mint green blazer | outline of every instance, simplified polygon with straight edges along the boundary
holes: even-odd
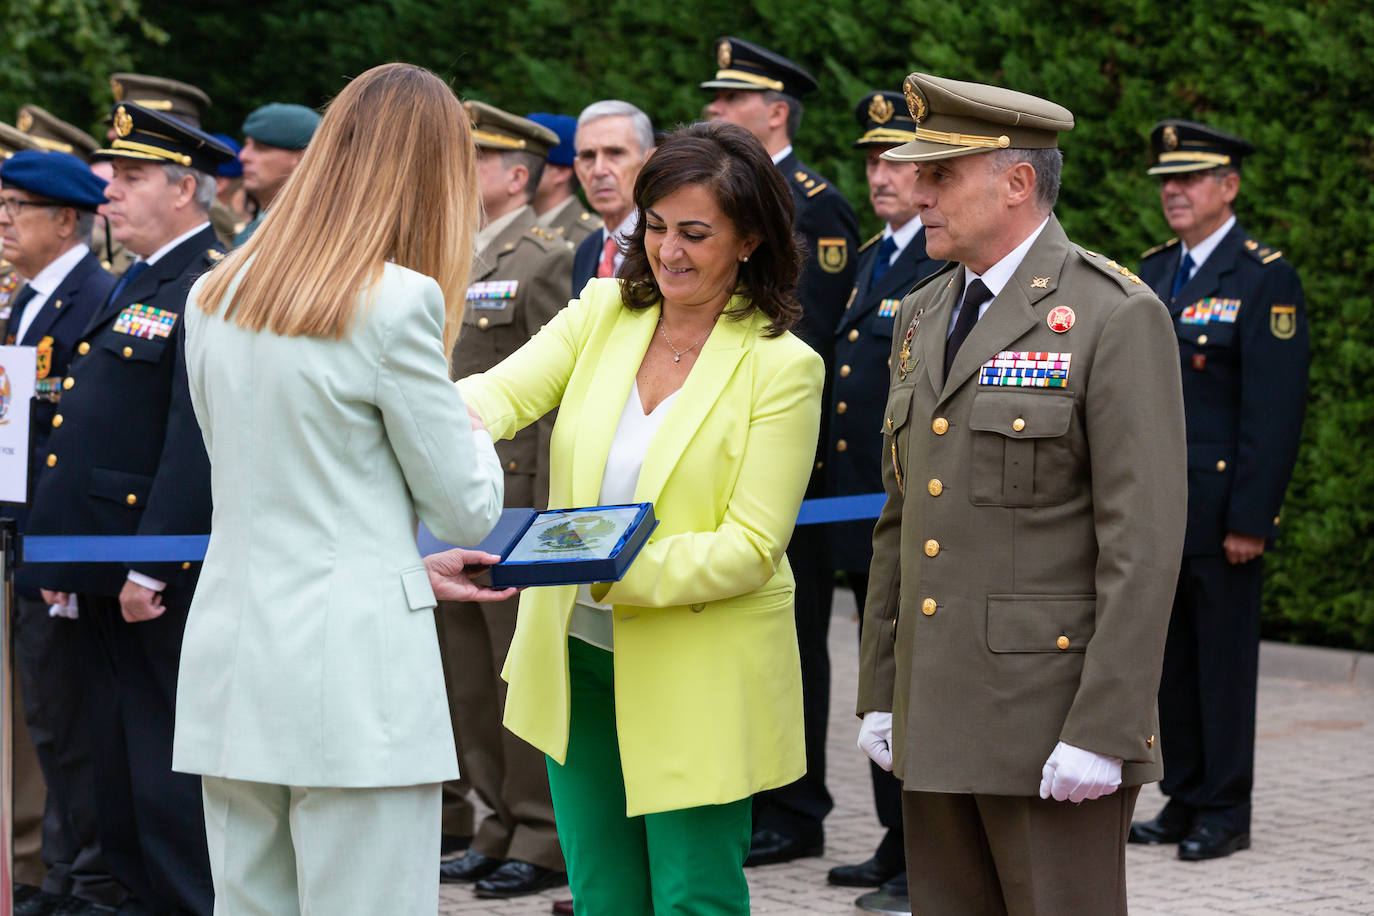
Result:
[[[210,545],[188,617],[179,674],[173,766],[178,771],[287,785],[357,787],[425,784],[456,777],[458,772],[432,609],[436,602],[415,543],[417,515],[440,540],[474,545],[492,529],[502,508],[503,477],[488,436],[472,431],[462,398],[450,382],[442,340],[444,297],[433,279],[388,263],[369,307],[363,306],[345,338],[286,337],[248,330],[196,306],[201,284],[193,287],[185,314],[187,372],[192,400],[212,465],[213,518]]]

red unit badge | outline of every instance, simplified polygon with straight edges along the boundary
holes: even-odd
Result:
[[[1064,333],[1071,329],[1076,320],[1076,316],[1072,308],[1065,306],[1058,306],[1051,310],[1047,317],[1047,326],[1056,333]]]

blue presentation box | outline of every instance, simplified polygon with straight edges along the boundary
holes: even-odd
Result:
[[[575,584],[619,581],[658,525],[651,503],[634,504],[539,511],[531,509],[505,509],[492,532],[475,548],[502,557],[502,562],[488,568],[493,588]],[[623,518],[619,531],[614,524],[609,534],[598,532],[590,537],[602,544],[595,557],[575,556],[580,552],[587,552],[584,536],[592,525],[600,529],[605,523],[595,518],[599,512],[634,509],[627,526],[622,522],[627,513],[620,511],[613,513]],[[422,524],[419,531],[418,544],[422,554],[440,552],[453,546],[437,540]]]

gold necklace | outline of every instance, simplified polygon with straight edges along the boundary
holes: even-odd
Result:
[[[658,328],[665,342],[674,353],[674,362],[680,362],[681,356],[691,351],[702,344],[710,335],[710,330],[693,344],[680,351],[674,346],[670,338],[668,337],[662,315],[661,314],[658,323]]]

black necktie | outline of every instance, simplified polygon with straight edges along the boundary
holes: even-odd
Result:
[[[1173,280],[1171,295],[1171,301],[1177,297],[1189,278],[1194,268],[1194,263],[1189,253],[1185,253],[1182,258]]]
[[[876,255],[876,260],[873,268],[869,285],[870,290],[874,289],[890,267],[892,255],[897,251],[895,236],[889,235],[882,240]]]
[[[966,288],[955,325],[947,340],[943,374],[948,378],[951,367],[959,348],[968,336],[978,317],[981,306],[992,298],[992,294],[981,279],[975,279]]]
[[[22,317],[26,306],[37,294],[36,289],[29,283],[16,297],[11,306],[10,315],[6,320],[3,332],[0,336],[4,343],[9,344],[15,343],[15,336],[22,323]]]
[[[136,280],[141,273],[148,268],[148,262],[140,260],[130,265],[110,295],[109,302],[114,302],[123,291]]]

